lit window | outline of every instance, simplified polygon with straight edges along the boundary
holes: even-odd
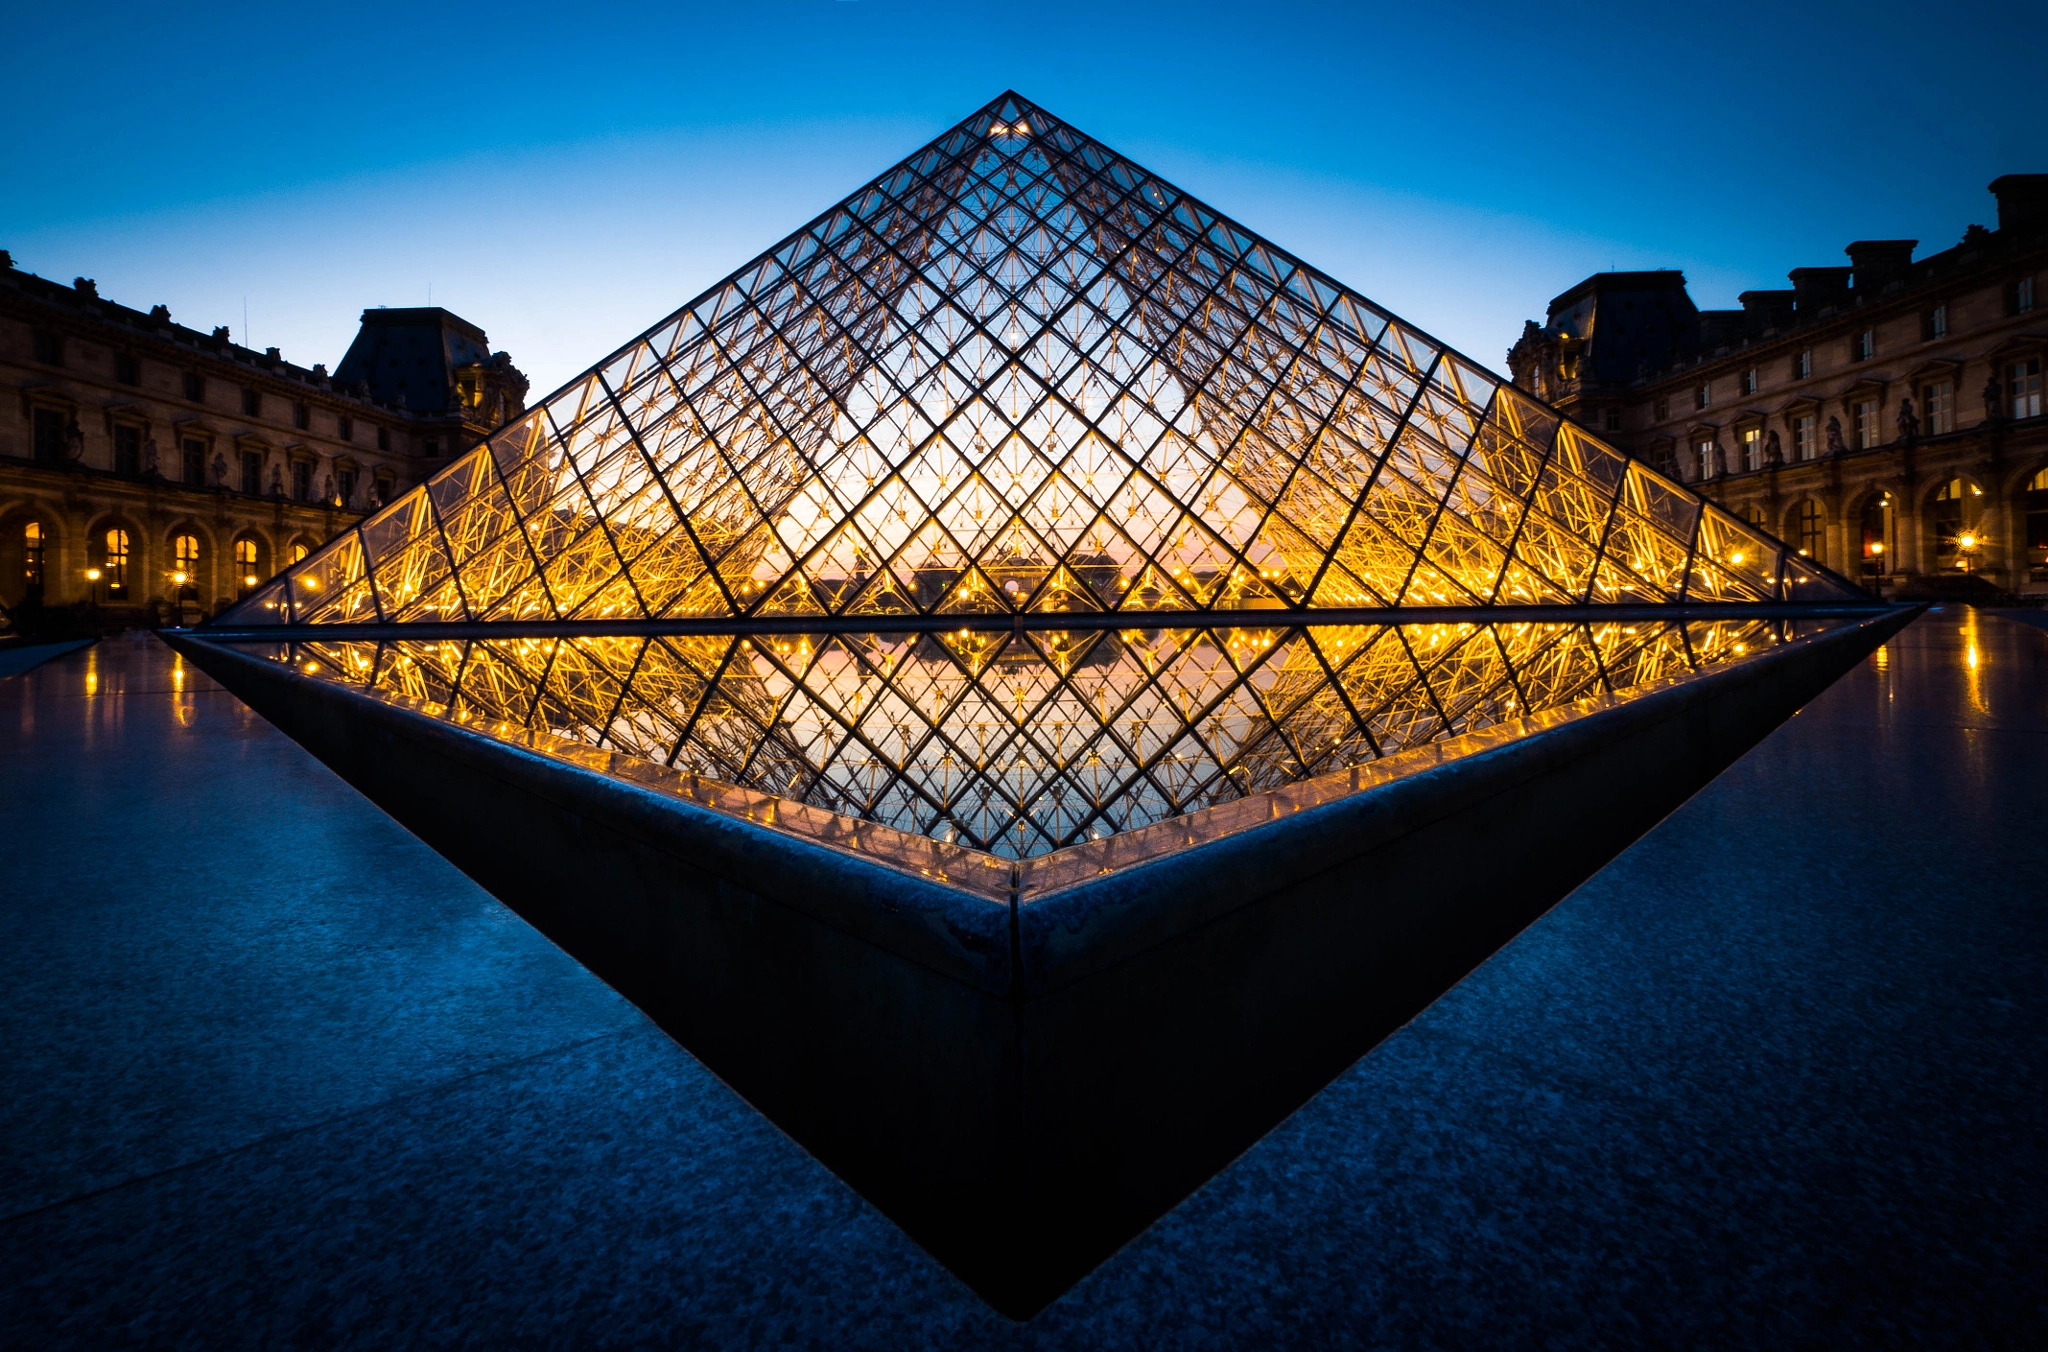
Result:
[[[1878,401],[1874,400],[1855,401],[1852,406],[1854,444],[1857,449],[1870,449],[1879,446],[1881,433]]]
[[[1938,567],[1961,568],[1976,551],[1979,541],[1977,530],[1979,502],[1983,491],[1959,477],[1945,482],[1933,500],[1931,513]]]
[[[245,536],[236,540],[234,547],[234,556],[237,588],[240,595],[246,595],[260,583],[262,576],[260,545],[256,539]]]
[[[1929,435],[1941,435],[1954,431],[1954,398],[1952,382],[1944,381],[1927,384],[1923,389],[1923,410],[1926,429]]]
[[[179,599],[192,599],[198,596],[200,553],[200,543],[197,537],[189,534],[181,534],[173,540],[173,581]]]
[[[108,599],[126,599],[130,548],[129,536],[125,530],[115,528],[106,531],[102,541],[103,551],[102,578]]]
[[[2048,468],[2035,474],[2026,486],[2022,501],[2025,518],[2026,538],[2030,564],[2036,568],[2048,567]]]
[[[1696,443],[1697,478],[1706,479],[1714,477],[1716,465],[1715,444],[1712,440],[1704,440]]]
[[[291,547],[291,563],[296,564],[304,560],[309,554],[309,548],[303,542],[295,542]]]
[[[1812,461],[1817,455],[1817,417],[1813,414],[1801,414],[1793,417],[1792,426],[1795,459],[1799,461]]]
[[[25,562],[24,575],[28,598],[40,600],[44,584],[44,576],[46,535],[41,522],[31,521],[24,526],[24,552]]]
[[[2011,416],[2016,419],[2036,417],[2042,413],[2042,383],[2041,364],[2038,358],[2009,363],[2007,390],[2010,400]]]
[[[1751,471],[1764,469],[1764,452],[1761,428],[1746,428],[1741,431],[1740,435],[1744,468]]]
[[[1812,499],[1806,499],[1799,506],[1795,515],[1795,530],[1799,554],[1820,563],[1825,563],[1825,540],[1824,517],[1820,504]]]

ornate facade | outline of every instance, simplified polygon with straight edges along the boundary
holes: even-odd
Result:
[[[366,513],[437,471],[523,409],[527,383],[504,353],[490,353],[484,331],[443,309],[368,309],[357,338],[334,374],[235,344],[225,327],[205,333],[173,323],[165,306],[143,312],[101,298],[90,278],[64,285],[23,272],[0,250],[0,383],[14,396],[0,422],[0,602],[27,629],[80,629],[195,620],[229,605]]]
[[[1507,358],[1516,383],[1815,559],[1888,595],[2048,594],[2048,418],[2044,415],[2043,366],[2048,359],[2048,314],[2039,290],[2048,280],[2048,175],[2007,175],[1989,185],[1998,202],[1998,229],[1972,225],[1956,247],[1915,260],[1916,240],[1858,241],[1847,246],[1849,266],[1794,268],[1789,289],[1743,292],[1739,311],[1698,311],[1677,271],[1596,274],[1552,300],[1545,325],[1530,322]]]

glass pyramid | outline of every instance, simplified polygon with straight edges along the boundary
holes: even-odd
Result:
[[[1058,849],[1593,692],[1622,690],[1784,636],[1783,620],[1628,623],[1599,608],[1859,602],[1856,588],[1587,433],[1359,296],[1012,93],[1004,95],[577,379],[479,447],[216,620],[215,627],[287,626],[281,656],[484,725],[612,748],[845,815],[1016,857]]]

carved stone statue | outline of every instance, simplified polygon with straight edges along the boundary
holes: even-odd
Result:
[[[220,488],[225,486],[228,472],[228,466],[222,454],[217,450],[210,465],[213,487]]]
[[[1779,432],[1774,429],[1767,432],[1765,443],[1765,464],[1772,466],[1782,465],[1783,461],[1782,447]]]
[[[1837,456],[1845,454],[1847,449],[1844,442],[1839,417],[1831,415],[1825,429],[1827,451],[1830,455]]]
[[[152,434],[146,434],[142,450],[143,454],[143,464],[142,469],[145,476],[153,478],[160,476],[159,450]]]
[[[2001,421],[2004,415],[2003,394],[2001,385],[1995,372],[1987,380],[1982,393],[1985,409],[1985,422],[1992,423]]]
[[[280,464],[273,464],[271,470],[270,487],[269,491],[271,496],[281,498],[283,494],[282,469]]]
[[[67,458],[73,462],[81,461],[84,453],[84,439],[82,430],[74,415],[67,423],[64,434],[66,453]]]
[[[329,473],[323,480],[322,503],[332,505],[338,504],[333,476]]]
[[[1901,400],[1896,419],[1896,423],[1899,439],[1908,442],[1916,440],[1920,430],[1920,421],[1915,413],[1910,397]]]

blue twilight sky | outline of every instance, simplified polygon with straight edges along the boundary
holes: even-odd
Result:
[[[438,303],[474,320],[548,391],[1009,86],[1497,370],[1522,321],[1590,271],[1681,266],[1702,306],[1732,306],[1738,290],[1779,284],[1791,266],[1841,264],[1848,240],[1915,236],[1931,252],[1995,213],[1984,185],[2003,172],[2048,172],[2048,6],[2032,3],[1615,5],[1114,4],[790,0],[761,4],[164,5],[17,3],[5,17],[0,239],[22,268],[58,279],[92,275],[104,294],[312,362],[337,363],[365,306]]]

